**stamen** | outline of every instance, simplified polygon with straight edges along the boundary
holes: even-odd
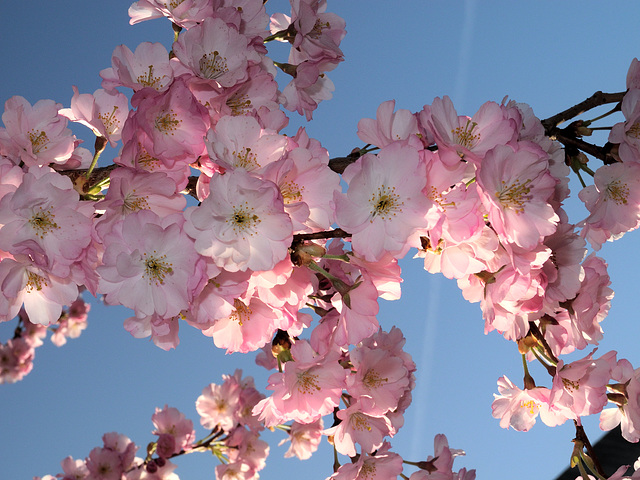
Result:
[[[168,134],[173,135],[178,128],[181,122],[177,117],[172,108],[169,112],[163,112],[159,115],[158,115],[154,121],[155,128],[159,131],[164,134]]]
[[[502,180],[502,189],[494,194],[498,200],[504,208],[514,209],[516,213],[520,214],[524,212],[524,205],[530,198],[529,194],[531,189],[528,185],[532,182],[528,178],[524,183],[520,183],[520,180],[516,180],[513,184],[507,186],[506,182]]]
[[[477,142],[480,138],[480,134],[474,134],[473,131],[477,124],[476,122],[471,122],[471,120],[467,120],[466,126],[462,127],[457,127],[450,132],[453,134],[453,141],[463,147],[467,149],[471,149]]]
[[[383,220],[387,220],[402,212],[402,208],[404,204],[400,199],[399,195],[395,193],[395,187],[390,188],[383,185],[371,196],[370,202],[372,206],[370,222],[372,222],[377,215]]]
[[[46,210],[39,206],[39,210],[33,214],[28,223],[36,230],[36,235],[42,240],[46,234],[56,229],[60,228],[54,220],[55,214],[51,212],[52,208],[51,206]]]
[[[142,277],[142,279],[146,277],[150,285],[154,282],[157,286],[163,284],[166,276],[173,274],[172,263],[166,261],[166,255],[159,256],[154,249],[153,255],[147,257],[147,253],[142,254],[144,258],[145,272]]]
[[[214,80],[220,77],[229,71],[227,65],[227,58],[220,55],[218,51],[213,51],[202,56],[199,62],[199,69],[203,77]]]
[[[607,185],[605,190],[606,194],[604,200],[611,199],[618,205],[626,205],[628,201],[628,197],[630,192],[628,187],[626,183],[623,183],[619,180],[615,180]]]

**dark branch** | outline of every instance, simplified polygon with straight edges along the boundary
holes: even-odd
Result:
[[[563,122],[576,117],[589,110],[602,105],[621,102],[626,92],[609,93],[605,93],[598,91],[585,100],[557,114],[541,121],[547,135],[552,136],[550,132]]]

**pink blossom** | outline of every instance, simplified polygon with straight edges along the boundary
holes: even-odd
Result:
[[[24,97],[14,96],[5,102],[5,108],[2,119],[6,129],[0,129],[0,151],[4,149],[7,155],[13,158],[16,165],[22,161],[28,166],[38,165],[61,164],[67,161],[71,156],[75,147],[75,138],[67,127],[67,119],[58,113],[62,106],[51,100],[41,100],[32,106]]]
[[[283,373],[275,373],[270,376],[268,389],[274,391],[272,396],[260,401],[253,410],[254,415],[259,415],[259,419],[268,427],[290,420],[294,420],[300,423],[311,423],[332,412],[339,403],[345,384],[345,372],[338,362],[340,356],[333,350],[322,356],[317,355],[306,341],[297,341],[292,347],[291,351],[294,361],[286,362]]]
[[[23,305],[30,321],[42,325],[50,325],[56,322],[61,315],[63,306],[71,304],[78,297],[78,290],[77,285],[69,280],[53,276],[34,263],[31,258],[24,255],[15,255],[14,259],[6,258],[0,261],[0,287],[3,294],[0,298],[0,321],[7,321],[16,316]]]
[[[426,169],[415,148],[395,143],[382,149],[377,155],[367,154],[346,169],[342,178],[350,185],[346,194],[336,194],[334,200],[336,204],[336,222],[344,229],[352,234],[353,251],[370,261],[375,261],[381,258],[384,252],[388,252],[400,259],[409,249],[411,237],[419,228],[426,226],[426,201],[422,193],[426,180]]]
[[[261,180],[241,171],[236,171],[214,176],[211,180],[211,190],[217,193],[203,200],[200,206],[187,209],[185,213],[187,220],[185,230],[195,241],[195,248],[202,255],[212,258],[215,264],[230,271],[245,270],[269,270],[285,257],[292,240],[292,225],[289,216],[285,213],[282,199],[276,186],[271,182]]]
[[[324,428],[322,419],[321,418],[314,422],[307,424],[302,424],[297,422],[293,422],[289,431],[289,437],[281,441],[278,445],[282,445],[286,442],[290,441],[291,445],[285,454],[285,458],[290,458],[294,456],[301,460],[307,460],[317,450],[322,438],[322,433]]]
[[[351,457],[355,457],[357,453],[355,443],[359,444],[362,449],[362,453],[372,453],[383,445],[384,437],[388,435],[393,436],[394,430],[388,418],[384,416],[374,416],[368,415],[362,412],[362,407],[359,402],[355,402],[350,406],[344,410],[340,410],[335,414],[341,421],[338,425],[326,430],[324,434],[333,436],[333,442],[335,447],[338,452]]]
[[[0,248],[11,253],[28,253],[34,255],[43,254],[42,264],[56,276],[67,277],[70,273],[70,266],[80,260],[91,241],[91,215],[93,211],[91,204],[80,202],[78,195],[69,179],[46,168],[29,170],[24,176],[22,183],[15,191],[4,196],[0,202],[0,224],[4,224],[0,232]]]
[[[98,272],[101,276],[99,290],[106,295],[105,302],[112,304],[121,304],[135,310],[137,316],[157,314],[162,317],[172,317],[178,315],[180,311],[187,308],[195,293],[204,283],[204,263],[193,247],[193,242],[183,231],[181,227],[182,218],[171,216],[162,219],[150,211],[143,210],[130,214],[109,233],[104,237],[105,249],[102,266],[98,267]]]
[[[187,29],[192,27],[206,18],[211,14],[212,8],[212,0],[184,0],[177,2],[170,2],[159,0],[138,0],[129,7],[130,24],[135,24],[150,19],[166,17],[173,23]]]
[[[488,151],[476,176],[481,199],[489,214],[489,220],[503,242],[512,242],[525,249],[532,250],[542,238],[555,232],[559,217],[548,202],[554,191],[556,181],[548,172],[548,162],[542,151],[525,147],[521,147],[516,150],[509,146],[500,146]]]
[[[116,47],[112,56],[112,67],[101,71],[99,75],[103,78],[102,87],[106,90],[112,90],[117,87],[123,86],[137,91],[148,87],[160,92],[166,91],[169,87],[173,80],[173,70],[170,64],[168,50],[160,43],[142,42],[133,53],[125,44]]]
[[[398,454],[391,452],[389,443],[385,442],[381,448],[373,455],[366,454],[360,455],[358,459],[353,463],[345,463],[329,478],[335,480],[385,480],[397,478],[402,473],[403,467],[403,460]]]
[[[211,160],[226,169],[241,168],[259,175],[267,165],[278,160],[283,157],[288,142],[287,137],[265,131],[254,117],[244,116],[225,116],[220,118],[214,129],[208,131],[206,142],[207,148]]]
[[[415,137],[419,132],[417,118],[408,110],[403,109],[397,110],[394,114],[395,100],[390,100],[380,104],[376,112],[376,119],[363,118],[358,123],[358,136],[363,142],[374,145],[381,148],[386,146],[395,141],[408,141],[410,137]]]
[[[294,111],[301,115],[304,113],[307,120],[311,120],[313,112],[321,101],[332,99],[332,93],[335,89],[334,84],[325,73],[322,73],[323,66],[310,61],[305,61],[295,67],[295,76],[285,87],[282,92],[282,96],[281,100],[282,104],[287,110]]]
[[[163,458],[167,458],[181,451],[190,449],[195,439],[195,432],[193,428],[193,421],[186,419],[185,415],[175,408],[166,406],[162,409],[156,408],[151,420],[156,428],[152,433],[155,435],[170,435],[173,439],[173,449],[166,449],[162,452],[158,451],[158,454]]]
[[[145,338],[150,337],[154,344],[165,351],[176,348],[179,343],[178,333],[179,331],[179,320],[183,318],[182,313],[173,317],[164,318],[158,315],[154,315],[138,317],[136,316],[128,318],[124,321],[124,327],[134,338]]]
[[[132,104],[138,110],[131,114],[127,122],[134,122],[133,126],[146,135],[147,140],[142,142],[144,146],[151,155],[160,159],[170,167],[177,161],[183,161],[184,157],[194,158],[201,154],[205,151],[204,136],[209,126],[209,119],[206,109],[198,103],[182,79],[176,79],[166,92],[158,93],[151,89],[146,89],[136,93],[132,99]],[[131,140],[123,131],[123,141],[136,141],[137,132]]]
[[[499,418],[501,428],[507,428],[511,427],[518,431],[528,431],[535,423],[539,413],[542,421],[549,426],[554,426],[564,423],[567,418],[551,406],[550,399],[550,391],[544,387],[522,390],[513,384],[505,375],[498,380],[498,387],[500,395],[494,394],[495,399],[492,405],[492,414],[494,418]]]
[[[228,25],[223,20],[216,18],[208,18],[181,34],[173,46],[173,50],[180,62],[198,77],[209,80],[225,88],[231,87],[248,79],[248,67],[260,62],[260,56],[253,48],[246,37]]]
[[[516,122],[508,117],[502,107],[494,102],[485,102],[473,117],[458,116],[450,97],[446,96],[442,98],[435,98],[430,107],[423,110],[419,115],[420,123],[433,133],[442,159],[449,168],[455,168],[462,158],[477,163],[485,156],[487,152],[497,146],[505,145],[516,140],[517,135]]]
[[[604,165],[597,169],[594,176],[594,185],[587,186],[578,194],[591,214],[578,225],[583,227],[581,233],[589,242],[594,249],[598,250],[605,241],[612,241],[622,236],[625,232],[636,229],[640,224],[640,164],[634,163],[618,163],[611,165]]]
[[[606,386],[610,378],[612,369],[616,362],[616,351],[611,351],[596,360],[591,358],[596,349],[584,358],[565,365],[564,361],[560,360],[556,367],[556,374],[553,380],[553,385],[550,396],[550,401],[557,407],[567,411],[564,415],[579,417],[599,413],[607,403]]]
[[[67,109],[60,109],[59,114],[74,122],[80,123],[91,129],[97,137],[105,137],[113,148],[121,138],[121,130],[128,115],[128,101],[125,95],[116,91],[97,90],[92,94],[79,94],[77,87],[73,86],[74,95],[71,101],[71,107]]]
[[[372,349],[364,347],[358,347],[350,353],[350,359],[355,369],[355,373],[347,377],[347,390],[350,395],[360,402],[363,412],[372,415],[382,415],[389,411],[397,408],[400,398],[405,392],[409,384],[409,373],[401,358],[390,355],[382,349]]]

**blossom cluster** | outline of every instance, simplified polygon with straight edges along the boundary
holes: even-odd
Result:
[[[410,405],[416,365],[403,349],[405,338],[396,326],[386,333],[378,324],[379,299],[400,299],[401,272],[398,261],[415,248],[427,271],[455,279],[467,300],[480,303],[487,332],[497,330],[529,360],[539,359],[552,377],[552,388],[538,387],[526,370],[524,390],[502,376],[492,411],[502,426],[528,431],[539,416],[550,426],[601,412],[601,428],[609,429],[620,423],[627,440],[640,440],[640,373],[613,351],[594,358],[596,350],[568,364],[560,356],[598,344],[613,295],[605,261],[587,251],[587,241],[594,250],[640,225],[639,61],[632,63],[621,108],[626,120],[612,128],[610,142],[617,145],[615,161],[595,170],[594,183],[579,193],[590,214],[583,222],[571,223],[563,205],[569,195],[569,165],[576,163],[526,104],[485,102],[473,116],[459,115],[448,97],[437,98],[418,112],[395,110],[395,101],[381,103],[375,119],[360,120],[357,135],[367,146],[352,152],[345,167],[330,161],[328,151],[302,127],[292,136],[283,133],[289,119],[281,108],[311,117],[319,101],[330,98],[333,85],[326,75],[342,61],[343,19],[326,11],[325,0],[291,0],[291,12],[268,15],[262,0],[138,0],[129,10],[132,24],[163,16],[172,21],[175,39],[169,52],[161,43],[144,42],[133,51],[122,44],[114,50],[110,67],[101,71],[102,88],[89,95],[74,89],[69,109],[49,99],[32,104],[18,95],[5,102],[0,143],[0,322],[20,316],[28,334],[18,336],[0,350],[0,381],[16,381],[31,369],[32,349],[47,327],[56,325],[55,344],[80,333],[87,309],[75,303],[81,290],[132,310],[124,329],[166,350],[178,347],[180,326],[195,327],[227,353],[260,351],[257,362],[271,371],[265,398],[240,371],[204,389],[196,404],[202,423],[212,434],[196,443],[192,423],[168,406],[153,415],[157,440],[145,459],[135,459],[135,444],[118,434],[107,434],[85,461],[64,460],[62,478],[175,479],[171,457],[196,449],[206,449],[226,460],[216,470],[217,479],[257,478],[270,448],[259,435],[266,428],[281,427],[289,431],[289,456],[308,459],[324,436],[350,462],[337,468],[331,479],[390,478],[403,474],[403,459],[391,450],[390,440],[404,423],[403,414]],[[455,455],[444,437],[436,437],[435,455],[420,463],[410,478],[421,480],[436,472],[443,478],[474,479],[475,471],[452,472]],[[95,153],[84,148],[69,128],[69,122],[85,125],[96,135]],[[266,56],[271,40],[291,44],[287,64]],[[96,160],[107,144],[120,148],[112,166],[96,168]],[[293,78],[282,90],[275,78],[278,69]],[[323,418],[333,414],[334,424],[325,429]]]

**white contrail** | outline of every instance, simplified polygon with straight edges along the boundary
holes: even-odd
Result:
[[[424,425],[427,421],[427,413],[429,408],[428,399],[432,375],[432,369],[437,328],[439,304],[442,278],[438,274],[434,275],[430,274],[428,278],[428,293],[426,314],[422,339],[422,355],[416,359],[417,369],[416,387],[413,393],[413,416],[412,449],[410,459],[426,459],[429,449],[430,441],[427,445],[427,451],[425,451]]]
[[[460,47],[458,57],[458,68],[453,96],[457,112],[464,111],[470,66],[470,59],[472,50],[477,4],[477,0],[465,0],[464,5],[464,15],[461,35],[460,40]]]

